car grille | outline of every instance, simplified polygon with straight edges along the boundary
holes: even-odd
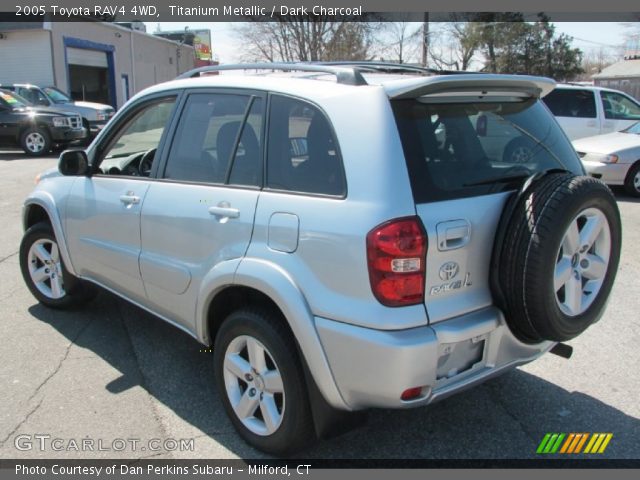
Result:
[[[79,115],[77,115],[69,118],[70,126],[74,129],[82,127],[82,123],[81,118]]]

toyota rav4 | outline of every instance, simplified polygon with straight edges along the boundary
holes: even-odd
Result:
[[[239,434],[254,447],[281,455],[308,445],[344,413],[377,407],[402,408],[425,406],[532,360],[551,350],[567,353],[561,342],[576,337],[601,317],[620,261],[621,224],[616,202],[606,185],[585,175],[579,158],[541,98],[555,88],[552,80],[537,77],[482,74],[436,75],[422,69],[384,65],[261,64],[202,68],[134,96],[85,151],[64,151],[57,171],[46,172],[24,203],[24,233],[19,259],[26,285],[42,304],[62,309],[91,299],[98,285],[155,314],[213,348],[215,378],[225,408]],[[525,160],[503,154],[514,137],[524,139],[532,150]],[[485,137],[482,116],[501,127]],[[200,75],[214,70],[243,71],[245,75]]]

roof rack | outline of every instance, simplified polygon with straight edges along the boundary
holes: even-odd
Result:
[[[268,70],[291,71],[299,71],[317,73],[325,73],[335,75],[338,83],[342,84],[359,86],[360,85],[367,85],[367,83],[361,74],[358,68],[319,64],[279,62],[281,63],[255,63],[205,66],[190,70],[178,76],[177,79],[181,79],[192,78],[198,76],[202,73],[233,70]]]
[[[318,62],[313,64],[322,65],[352,67],[356,68],[362,72],[368,71],[371,72],[398,73],[410,73],[435,75],[467,74],[480,72],[475,72],[448,70],[441,70],[414,65],[380,61],[328,61],[326,62]]]
[[[311,64],[318,65],[350,67],[356,68],[362,72],[373,72],[396,73],[414,73],[433,74],[438,72],[436,70],[414,65],[393,63],[391,62],[367,61],[327,61],[325,62],[315,62]]]

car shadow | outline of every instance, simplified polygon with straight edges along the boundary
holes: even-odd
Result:
[[[615,196],[617,201],[621,202],[630,203],[640,203],[640,198],[629,195],[625,192],[624,187],[617,186],[610,187],[613,192]]]
[[[0,151],[0,161],[10,161],[27,160],[32,158],[37,159],[55,158],[59,155],[56,153],[51,153],[45,156],[46,155],[35,157],[31,157],[23,152],[21,151]]]
[[[496,459],[541,458],[534,452],[546,432],[612,432],[614,436],[603,458],[638,458],[637,440],[640,436],[640,420],[583,393],[568,391],[535,375],[516,369],[498,378],[429,407],[406,410],[372,410],[366,424],[341,436],[322,441],[294,457],[300,459]],[[269,457],[246,445],[234,431],[223,410],[215,384],[211,353],[188,335],[108,292],[101,292],[97,299],[83,309],[74,311],[54,311],[37,304],[30,307],[29,312],[37,319],[50,325],[76,345],[94,353],[121,373],[119,378],[104,385],[105,390],[116,395],[138,385],[181,418],[241,458],[254,459]]]

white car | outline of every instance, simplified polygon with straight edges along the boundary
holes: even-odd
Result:
[[[571,140],[620,131],[640,120],[640,102],[620,91],[600,87],[577,85],[558,85],[555,89],[543,98],[543,102],[547,105],[566,134]]]
[[[592,176],[600,179],[610,185],[623,185],[628,194],[640,197],[640,121],[621,131],[603,135],[598,135],[573,141],[573,145],[581,158],[587,172]]]

